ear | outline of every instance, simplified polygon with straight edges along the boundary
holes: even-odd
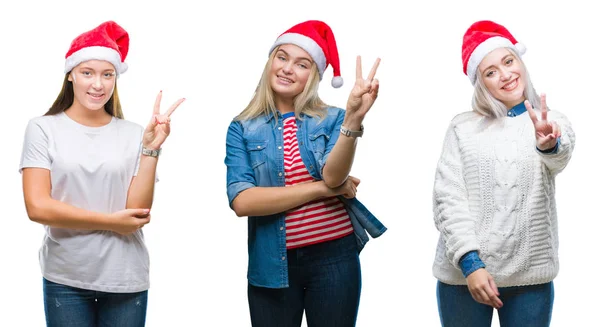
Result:
[[[73,82],[73,77],[71,71],[68,75],[68,81]]]

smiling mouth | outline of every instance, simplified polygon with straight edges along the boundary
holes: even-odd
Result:
[[[93,94],[88,92],[87,94],[91,96],[94,99],[100,99],[105,95],[103,94]]]
[[[516,79],[509,83],[503,86],[502,89],[506,91],[510,91],[514,90],[517,86],[519,81],[519,78],[516,78]]]
[[[277,75],[277,77],[278,79],[283,81],[287,83],[294,83],[294,81],[288,78]]]

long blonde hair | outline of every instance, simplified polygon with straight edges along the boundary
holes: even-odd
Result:
[[[68,80],[70,72],[65,75],[62,87],[60,92],[56,99],[48,111],[43,115],[47,116],[50,115],[54,115],[62,112],[71,107],[74,101],[74,92],[72,82]],[[117,90],[116,80],[115,83],[113,94],[104,106],[105,111],[112,116],[122,119],[124,118]]]
[[[271,69],[271,66],[279,47],[277,47],[271,53],[266,63],[260,80],[253,97],[248,106],[234,119],[238,121],[252,119],[262,115],[277,115],[277,111],[274,100],[275,96],[270,84],[269,74]],[[318,90],[320,79],[316,64],[313,63],[308,80],[304,89],[301,93],[294,98],[294,108],[296,117],[300,117],[301,113],[311,116],[325,117],[327,105],[318,97]]]
[[[493,96],[484,84],[482,80],[483,77],[479,69],[477,69],[472,100],[472,107],[474,111],[488,118],[498,118],[507,116],[508,108],[500,101]],[[524,95],[526,100],[528,100],[534,108],[540,108],[540,98],[534,88],[528,71],[521,57],[511,48],[507,48],[510,53],[519,61],[523,68],[524,73],[525,73],[522,80],[525,81]]]

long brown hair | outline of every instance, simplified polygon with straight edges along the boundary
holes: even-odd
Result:
[[[61,91],[51,107],[43,116],[54,115],[62,112],[71,107],[74,101],[74,94],[72,82],[68,80],[69,73],[67,73],[64,79]],[[122,119],[124,119],[118,95],[116,82],[115,80],[115,84],[112,96],[104,106],[105,111],[112,116]]]

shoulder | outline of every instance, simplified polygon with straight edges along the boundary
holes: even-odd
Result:
[[[27,130],[32,131],[42,131],[47,134],[52,130],[51,126],[57,124],[59,121],[59,114],[55,115],[39,116],[29,119],[27,126]]]
[[[483,120],[485,117],[473,111],[467,111],[458,114],[451,119],[450,125],[454,127],[459,127],[465,125],[467,125],[473,123],[477,123]]]

